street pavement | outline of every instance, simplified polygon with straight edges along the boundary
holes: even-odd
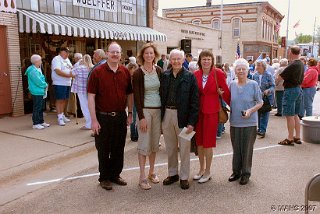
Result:
[[[84,124],[83,118],[79,120],[80,124],[76,125],[74,119],[64,127],[57,127],[54,114],[49,113],[46,117],[53,125],[45,130],[31,130],[31,115],[15,118],[0,118],[0,213],[150,213],[278,213],[282,212],[291,213],[296,213],[304,208],[304,193],[306,184],[315,174],[320,173],[320,144],[305,143],[291,147],[278,146],[278,142],[287,136],[285,118],[274,117],[274,110],[271,114],[266,138],[256,140],[253,161],[252,175],[249,183],[241,187],[238,182],[228,182],[228,178],[231,174],[232,158],[232,150],[229,133],[229,127],[226,123],[226,133],[218,141],[212,168],[212,180],[204,184],[199,184],[190,179],[191,185],[190,190],[182,190],[177,183],[166,187],[161,184],[152,184],[152,189],[147,191],[139,189],[138,184],[139,173],[136,148],[136,143],[127,139],[124,170],[121,176],[128,181],[128,186],[124,187],[114,185],[114,189],[110,192],[100,188],[98,184],[97,165],[97,159],[93,139],[90,135],[90,131],[83,131],[78,129]],[[156,171],[162,181],[167,175],[167,159],[163,140],[161,137],[161,146],[158,154]],[[191,177],[198,172],[199,163],[196,156],[191,154]],[[314,114],[320,115],[320,92],[317,92],[314,104]],[[312,213],[320,213],[320,203],[310,202]]]

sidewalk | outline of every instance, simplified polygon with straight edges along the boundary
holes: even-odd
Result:
[[[91,130],[79,130],[84,124],[84,119],[78,119],[79,123],[77,126],[75,118],[71,117],[71,122],[62,127],[57,125],[56,117],[56,113],[47,113],[44,120],[52,126],[43,130],[36,130],[32,129],[32,123],[31,114],[25,115],[21,117],[6,117],[0,119],[0,174],[0,184],[4,183],[12,178],[43,168],[55,163],[65,161],[69,159],[95,150],[94,143],[94,138],[90,136]]]

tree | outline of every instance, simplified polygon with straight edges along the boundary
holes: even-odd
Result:
[[[312,36],[310,35],[304,35],[301,33],[295,38],[295,42],[296,44],[303,43],[308,43],[312,42]]]

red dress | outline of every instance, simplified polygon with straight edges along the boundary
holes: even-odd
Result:
[[[202,69],[198,70],[194,73],[197,81],[199,92],[200,107],[199,112],[199,117],[198,121],[196,125],[196,142],[197,146],[202,146],[205,148],[209,148],[216,147],[216,137],[218,126],[218,114],[220,106],[219,96],[217,90],[217,89],[214,71],[216,73],[218,85],[224,92],[222,96],[224,101],[229,105],[230,103],[230,92],[226,82],[226,77],[223,71],[219,69],[213,67],[208,77],[205,87],[203,89],[202,76],[203,78],[203,73]]]

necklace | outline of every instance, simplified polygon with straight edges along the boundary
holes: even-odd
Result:
[[[205,83],[206,83],[208,79],[208,75],[203,75],[202,78],[202,82]]]

